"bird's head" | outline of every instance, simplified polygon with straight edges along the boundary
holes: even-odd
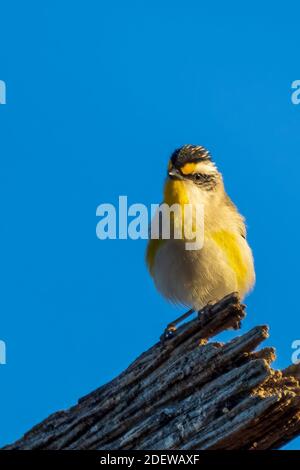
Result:
[[[181,181],[193,186],[204,191],[215,191],[222,183],[222,177],[212,160],[208,150],[201,146],[191,145],[184,145],[173,152],[170,159],[168,167],[168,179],[172,181]]]

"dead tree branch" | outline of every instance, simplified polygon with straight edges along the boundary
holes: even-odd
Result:
[[[27,433],[19,440],[5,449],[143,449],[148,450],[165,449],[267,449],[278,448],[300,434],[300,367],[293,365],[282,371],[272,369],[271,364],[275,357],[274,348],[255,350],[268,336],[268,326],[258,326],[226,343],[207,341],[225,329],[238,329],[245,315],[244,307],[234,293],[214,305],[206,308],[200,317],[182,325],[172,339],[156,344],[143,354],[120,375],[112,381],[79,400],[78,404],[67,410],[55,413]]]

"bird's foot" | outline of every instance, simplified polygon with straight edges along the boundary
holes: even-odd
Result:
[[[202,309],[197,312],[197,315],[198,319],[203,315],[208,312],[215,303],[215,301],[212,301],[212,300],[208,302]]]
[[[177,327],[178,324],[191,315],[194,311],[195,310],[190,310],[179,317],[175,320],[169,324],[167,326],[161,338],[162,341],[168,340],[174,337],[176,333]]]
[[[163,341],[171,339],[175,336],[177,328],[176,327],[174,324],[169,324],[164,331],[164,332],[161,338]]]

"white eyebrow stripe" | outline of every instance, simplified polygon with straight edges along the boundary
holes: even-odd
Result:
[[[216,171],[216,166],[211,162],[198,162],[195,166],[194,173],[199,172],[199,173],[203,172],[208,173],[215,173]]]

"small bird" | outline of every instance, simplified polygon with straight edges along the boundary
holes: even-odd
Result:
[[[189,307],[189,311],[170,324],[167,328],[167,332],[175,331],[177,323],[181,321],[193,312],[201,311],[207,304],[219,300],[229,293],[237,292],[242,300],[253,287],[255,282],[254,262],[251,250],[246,240],[246,231],[244,219],[225,191],[222,175],[218,170],[207,149],[201,146],[191,145],[185,145],[173,152],[169,161],[167,177],[164,188],[164,198],[163,202],[169,206],[176,204],[183,208],[187,203],[193,207],[202,204],[204,217],[204,242],[202,248],[195,250],[187,250],[184,232],[180,238],[170,237],[169,239],[157,238],[150,238],[147,246],[146,259],[147,265],[156,287],[168,300],[176,304]],[[171,223],[173,227],[182,222],[184,211],[179,214],[173,213]]]

